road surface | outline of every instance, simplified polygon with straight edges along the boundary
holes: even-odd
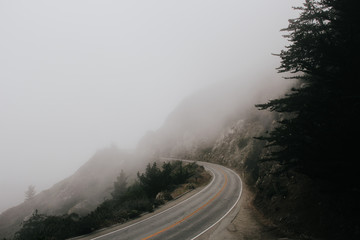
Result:
[[[139,221],[127,226],[99,236],[98,235],[102,233],[98,233],[92,238],[88,236],[86,239],[101,240],[119,240],[126,239],[133,240],[137,239],[142,240],[148,240],[169,239],[174,240],[195,239],[199,237],[208,230],[220,222],[235,206],[238,202],[240,198],[242,190],[242,185],[240,177],[233,171],[225,167],[214,164],[202,162],[196,162],[200,165],[203,165],[213,176],[212,180],[204,189],[187,199],[174,206],[148,218]]]

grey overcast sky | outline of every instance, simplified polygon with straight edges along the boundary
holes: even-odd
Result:
[[[212,83],[232,79],[246,82],[246,75],[255,73],[274,74],[280,60],[270,54],[280,52],[286,43],[279,30],[287,26],[287,20],[298,15],[290,6],[298,6],[302,1],[276,0],[100,0],[42,0],[0,0],[0,194],[0,212],[23,201],[26,188],[32,183],[40,191],[50,187],[55,183],[71,174],[99,149],[115,144],[120,148],[132,149],[147,130],[157,130],[172,110],[184,97]]]

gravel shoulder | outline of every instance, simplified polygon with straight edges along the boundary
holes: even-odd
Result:
[[[241,197],[237,205],[222,221],[198,238],[197,240],[267,240],[291,240],[289,238],[279,231],[277,227],[264,217],[252,204],[254,196],[249,187],[242,181],[242,188],[243,186]]]

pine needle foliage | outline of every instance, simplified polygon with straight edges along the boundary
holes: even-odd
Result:
[[[282,113],[282,117],[275,129],[267,135],[259,138],[267,141],[267,146],[273,148],[269,155],[263,158],[262,161],[274,161],[307,174],[315,179],[319,179],[327,184],[335,182],[340,178],[345,182],[348,190],[358,187],[355,180],[357,165],[357,138],[360,133],[360,107],[358,59],[360,54],[360,16],[358,12],[359,0],[306,0],[302,6],[293,8],[301,12],[298,18],[289,20],[289,26],[282,30],[290,44],[277,55],[282,59],[278,72],[290,74],[289,81],[294,79],[298,81],[296,86],[282,98],[271,100],[267,103],[255,105],[259,110],[268,110]]]

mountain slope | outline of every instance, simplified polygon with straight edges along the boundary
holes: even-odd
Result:
[[[26,201],[19,205],[4,211],[0,216],[0,238],[7,237],[11,237],[20,227],[21,222],[31,216],[36,209],[41,213],[52,215],[60,215],[74,212],[83,215],[96,208],[105,198],[109,198],[113,187],[113,183],[122,169],[128,172],[134,171],[135,167],[132,163],[134,160],[134,156],[124,152],[114,147],[110,147],[99,151],[88,161],[71,176],[63,180],[47,190],[41,192],[32,199]]]
[[[242,102],[240,97],[248,97],[238,89],[233,88],[228,90],[228,95],[238,91],[238,99],[229,97],[229,101],[218,101],[219,105],[212,105],[220,95],[213,94],[211,89],[206,93],[210,94],[188,99],[173,112],[167,120],[162,128],[144,137],[140,145],[142,149],[150,149],[155,156],[168,156],[196,160],[209,161],[233,168],[242,174],[243,178],[254,196],[251,206],[260,212],[262,216],[281,236],[290,237],[294,239],[341,239],[345,236],[358,235],[358,228],[353,216],[352,209],[356,209],[357,204],[356,200],[347,195],[337,194],[341,189],[333,189],[329,192],[320,191],[318,181],[296,169],[290,169],[285,165],[275,161],[262,161],[264,156],[268,156],[268,152],[274,149],[264,147],[265,142],[255,139],[278,126],[278,121],[285,119],[286,115],[256,110],[252,105],[262,101],[255,97]],[[233,222],[242,222],[238,219]],[[358,193],[358,189],[352,190]],[[242,226],[234,226],[240,229]]]
[[[260,101],[279,96],[288,87],[283,85],[281,81],[263,81],[250,79],[246,86],[243,81],[228,81],[220,82],[209,87],[188,97],[181,102],[168,117],[161,128],[156,131],[148,132],[140,141],[136,150],[157,155],[177,155],[214,144],[219,135],[221,135],[226,128],[230,127],[240,120],[244,120],[255,114],[265,115],[257,111],[254,105]]]
[[[262,147],[252,137],[257,136],[266,130],[274,116],[257,111],[254,106],[257,102],[276,96],[286,88],[280,82],[270,81],[266,84],[254,81],[250,84],[245,85],[240,81],[229,81],[216,84],[188,97],[169,115],[164,124],[159,130],[146,134],[140,141],[136,150],[136,154],[127,154],[115,148],[104,149],[98,152],[73,175],[56,184],[51,188],[38,194],[34,198],[4,212],[0,216],[0,237],[9,237],[19,229],[21,222],[32,214],[35,209],[44,214],[58,215],[75,212],[81,214],[85,214],[92,210],[106,198],[110,196],[112,185],[122,168],[127,172],[135,172],[144,160],[154,157],[177,156],[215,161],[221,159],[220,163],[234,167],[241,167],[252,156],[256,157]],[[256,174],[256,165],[252,163],[253,167],[249,176]],[[240,145],[243,149],[237,149]],[[239,159],[245,159],[242,163]],[[205,154],[211,152],[210,156]]]

